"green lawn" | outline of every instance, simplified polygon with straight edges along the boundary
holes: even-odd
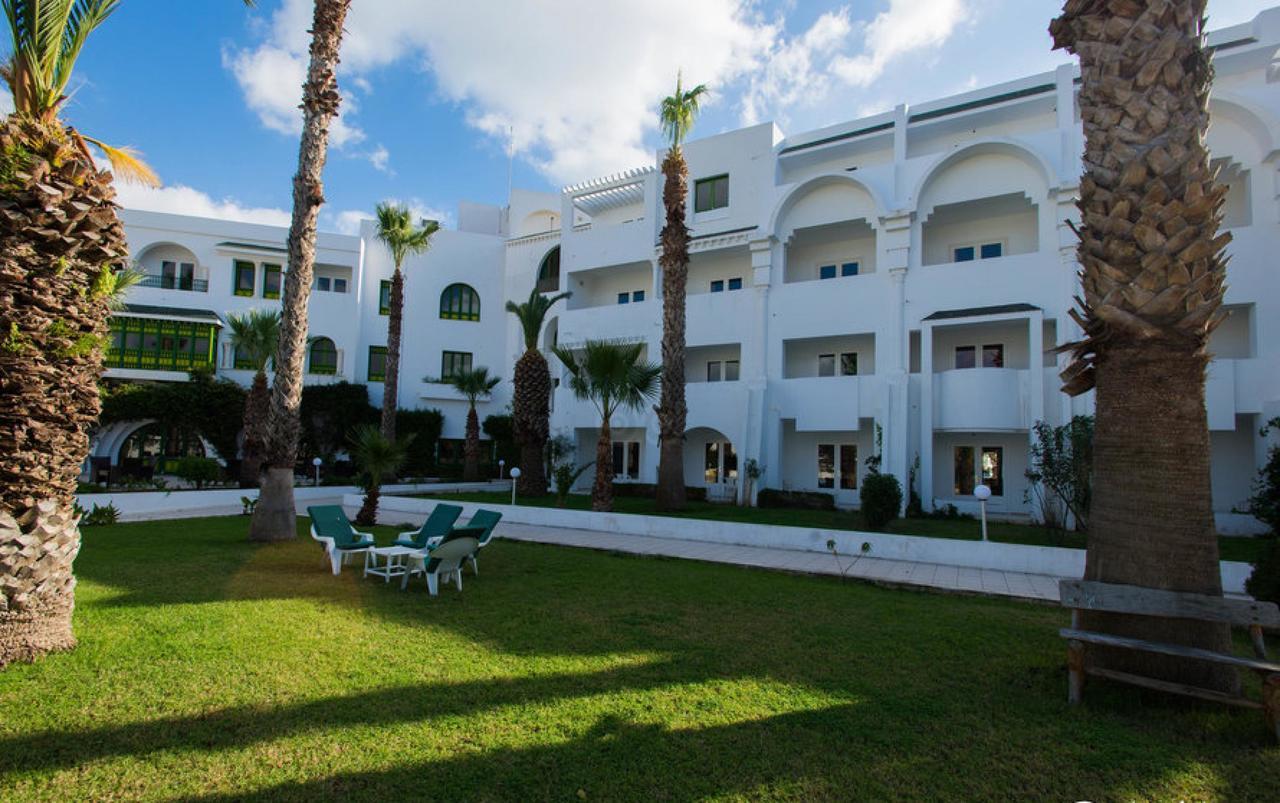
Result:
[[[78,568],[77,650],[0,673],[0,799],[395,800],[415,798],[508,800],[861,799],[1274,799],[1280,759],[1257,712],[1197,705],[1097,683],[1083,709],[1065,705],[1064,647],[1055,633],[1068,616],[1049,606],[919,592],[699,563],[499,541],[484,553],[479,577],[432,600],[421,583],[406,593],[348,570],[335,579],[310,539],[266,547],[245,543],[246,518],[232,517],[87,528]]]
[[[832,511],[758,508],[690,501],[687,510],[679,513],[661,513],[655,509],[653,499],[634,497],[616,497],[614,505],[615,512],[654,515],[663,515],[769,525],[852,530],[867,529],[858,511],[836,510]],[[889,528],[890,533],[964,540],[980,540],[980,523],[971,519],[947,519],[912,518],[895,520]],[[1069,533],[1063,542],[1054,541],[1046,528],[1034,525],[1003,522],[989,522],[988,531],[991,541],[1040,546],[1060,546],[1084,549],[1085,541],[1083,534]],[[1254,562],[1267,542],[1263,538],[1219,537],[1220,551],[1223,560]],[[501,492],[470,492],[445,494],[414,494],[419,497],[449,499],[490,504],[510,504],[510,494]],[[542,497],[518,497],[518,504],[538,506],[554,506],[554,495]],[[589,495],[570,495],[565,506],[571,509],[590,510]]]

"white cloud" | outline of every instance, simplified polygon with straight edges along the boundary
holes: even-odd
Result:
[[[832,58],[847,45],[855,29],[848,8],[822,14],[805,33],[788,41],[779,42],[761,70],[752,76],[741,103],[741,118],[744,125],[752,125],[762,120],[766,114],[798,104],[810,104],[818,102],[829,92],[831,80],[830,71]]]
[[[301,133],[302,115],[299,106],[302,94],[301,88],[305,77],[306,65],[303,55],[281,47],[265,45],[257,49],[223,53],[223,66],[231,70],[241,87],[247,103],[267,128],[286,134],[295,135]],[[359,127],[348,124],[347,119],[355,114],[357,107],[356,100],[347,93],[337,116],[330,127],[330,136],[334,145],[340,148],[350,144],[357,144],[365,139],[366,135]]]
[[[390,175],[394,175],[394,171],[389,167],[390,153],[386,147],[379,143],[374,149],[362,154],[376,170]]]
[[[11,93],[6,89],[0,87],[0,115],[7,115],[13,112],[14,108]]]
[[[891,0],[889,8],[875,17],[865,28],[865,50],[857,55],[836,57],[832,65],[833,72],[848,84],[865,88],[879,77],[890,62],[910,53],[937,47],[946,41],[958,25],[966,19],[967,12],[961,0]]]
[[[170,213],[279,226],[288,226],[290,222],[290,212],[284,209],[246,206],[232,198],[215,199],[205,193],[190,187],[181,185],[157,188],[117,182],[117,203],[128,209]]]

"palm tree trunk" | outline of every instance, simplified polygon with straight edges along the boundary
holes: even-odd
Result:
[[[270,410],[271,395],[265,372],[260,370],[256,374],[246,400],[243,425],[244,433],[240,471],[240,487],[245,488],[258,487],[266,433],[266,428]]]
[[[340,105],[336,76],[343,26],[351,0],[315,0],[308,75],[303,87],[303,129],[300,141],[298,169],[293,181],[293,210],[288,242],[288,269],[285,276],[279,345],[276,357],[265,459],[267,466],[258,504],[254,510],[249,533],[251,540],[266,541],[296,538],[296,512],[293,495],[293,477],[300,430],[299,414],[308,323],[308,305],[314,269],[316,229],[320,208],[324,201],[322,175],[327,153],[328,128]]]
[[[537,349],[528,349],[516,363],[513,379],[513,436],[520,449],[520,463],[521,475],[517,480],[517,490],[523,496],[544,496],[548,488],[544,454],[545,445],[549,435],[551,379],[547,361]]]
[[[1088,520],[1086,579],[1219,596],[1222,591],[1211,495],[1205,385],[1207,337],[1220,319],[1225,266],[1220,253],[1230,236],[1217,234],[1225,188],[1214,181],[1204,140],[1212,69],[1201,38],[1205,0],[1139,3],[1126,0],[1067,0],[1062,15],[1049,27],[1057,46],[1079,54],[1082,74],[1079,102],[1086,144],[1079,205],[1084,315],[1077,315],[1086,339],[1073,346],[1074,360],[1063,376],[1070,394],[1096,389],[1092,500]],[[1239,682],[1234,669],[1181,659],[1090,649],[1089,660],[1096,665],[1224,691],[1233,691]],[[1231,646],[1227,625],[1091,613],[1083,617],[1084,626],[1118,634],[1220,650]]]
[[[398,266],[392,276],[389,297],[389,311],[386,365],[383,386],[383,398],[381,414],[381,432],[388,441],[394,442],[396,437],[396,413],[398,405],[398,379],[399,375],[403,306],[404,275]]]
[[[1094,482],[1084,579],[1220,596],[1222,588],[1210,485],[1210,451],[1204,388],[1206,355],[1168,344],[1151,344],[1109,349],[1097,364]],[[1231,634],[1225,625],[1180,620],[1089,613],[1083,617],[1084,626],[1120,635],[1229,651]],[[1175,661],[1138,653],[1093,651],[1096,664],[1211,688],[1235,690],[1237,673],[1220,665]]]
[[[72,567],[81,539],[74,507],[76,485],[100,408],[97,384],[109,319],[109,297],[100,284],[103,273],[120,268],[128,257],[123,228],[116,213],[110,173],[100,172],[61,125],[12,114],[0,121],[0,176],[5,177],[0,195],[0,409],[0,667],[76,645],[71,623],[75,583]]]
[[[663,329],[661,345],[662,367],[660,404],[657,409],[660,431],[660,453],[656,491],[656,505],[659,510],[669,511],[683,509],[686,502],[683,447],[687,413],[685,393],[685,337],[689,234],[685,221],[687,186],[687,169],[680,148],[673,148],[668,153],[662,165],[665,180],[663,194],[667,220],[661,234],[662,249]]]
[[[597,445],[596,466],[592,492],[592,511],[611,512],[613,505],[613,472],[611,430],[609,418],[602,419]]]
[[[476,482],[479,478],[480,440],[480,428],[477,411],[473,403],[469,409],[466,421],[465,432],[464,461],[464,473],[463,478],[465,482]]]
[[[355,523],[362,526],[374,526],[377,522],[377,513],[380,496],[380,485],[371,484],[365,491],[361,507],[357,513]]]

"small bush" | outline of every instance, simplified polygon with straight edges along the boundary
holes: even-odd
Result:
[[[1245,585],[1246,592],[1258,600],[1280,604],[1280,537],[1269,537],[1269,544],[1257,562],[1253,563],[1253,570]]]
[[[867,527],[872,530],[882,530],[897,517],[903,501],[902,486],[895,475],[872,471],[868,473],[863,479],[860,491],[861,511]]]
[[[112,525],[118,522],[119,518],[119,512],[112,502],[105,507],[95,504],[91,511],[83,515],[80,524],[86,526]]]
[[[818,492],[781,490],[765,488],[760,490],[757,496],[757,506],[763,508],[778,508],[824,510],[835,510],[835,500],[833,494]]]
[[[613,484],[614,497],[656,498],[656,483],[615,482]],[[706,487],[686,487],[686,498],[690,501],[706,501]]]
[[[220,466],[215,459],[205,457],[187,456],[179,459],[176,464],[174,474],[184,481],[194,485],[196,489],[201,489],[205,484],[216,481],[220,474]]]

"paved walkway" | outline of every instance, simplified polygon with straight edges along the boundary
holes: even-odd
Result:
[[[713,543],[687,540],[618,534],[600,531],[555,528],[503,522],[498,528],[497,535],[515,540],[597,549],[636,554],[681,558],[802,573],[851,577],[885,584],[926,587],[950,592],[975,593],[1057,603],[1059,578],[1043,575],[864,557],[840,556],[839,561],[829,553]]]

